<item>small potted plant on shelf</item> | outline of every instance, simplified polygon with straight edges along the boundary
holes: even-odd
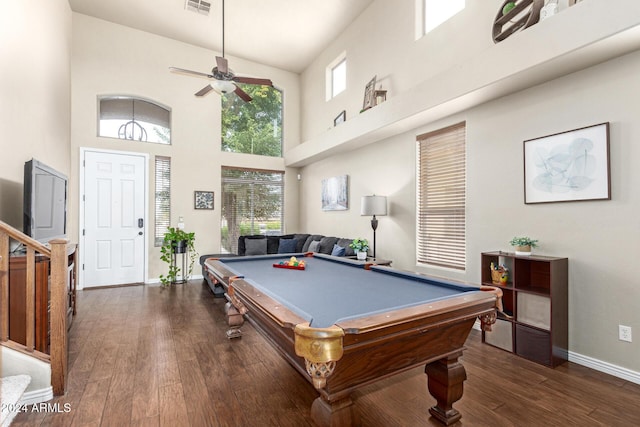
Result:
[[[191,232],[187,232],[181,229],[172,227],[168,227],[164,237],[161,249],[161,255],[160,259],[169,265],[169,269],[167,275],[160,275],[159,277],[163,286],[178,283],[178,275],[182,273],[182,280],[179,282],[186,282],[189,278],[193,270],[193,266],[198,255],[194,245],[195,239],[195,233]],[[187,271],[182,271],[181,267],[177,265],[174,258],[176,254],[185,254],[189,257]]]
[[[356,238],[351,242],[349,246],[353,249],[356,254],[358,260],[366,260],[367,252],[369,248],[368,241],[365,239],[360,238]]]
[[[537,247],[538,240],[532,239],[528,237],[513,237],[509,243],[515,248],[515,255],[524,255],[526,256],[531,255],[531,249]]]

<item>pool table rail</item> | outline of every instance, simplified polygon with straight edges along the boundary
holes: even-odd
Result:
[[[256,308],[265,314],[280,327],[285,327],[293,330],[297,324],[308,322],[309,318],[304,316],[310,316],[303,313],[298,313],[288,308],[283,304],[259,289],[243,278],[231,279],[225,287],[228,295],[234,298],[233,304],[237,306],[240,304],[244,307],[249,302],[254,312]]]

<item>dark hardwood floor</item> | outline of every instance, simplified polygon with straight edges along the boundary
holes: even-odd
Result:
[[[223,313],[224,300],[213,298],[207,287],[198,281],[166,289],[155,286],[134,286],[80,291],[78,313],[70,334],[70,362],[67,395],[51,400],[49,412],[23,412],[16,417],[13,426],[310,426],[309,409],[317,394],[311,385],[296,371],[248,324],[243,327],[244,337],[231,341],[225,337],[226,325]],[[473,330],[462,360],[468,375],[462,399],[454,405],[463,415],[457,426],[640,426],[640,386],[575,364],[567,363],[555,369],[544,367],[481,343],[480,334]],[[364,426],[394,427],[398,426],[441,425],[429,417],[428,408],[436,402],[428,393],[426,376],[420,367],[357,390],[353,395]]]

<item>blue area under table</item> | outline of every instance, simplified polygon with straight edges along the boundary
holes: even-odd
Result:
[[[231,270],[257,289],[273,298],[309,322],[313,327],[324,328],[346,320],[419,305],[458,296],[465,292],[480,291],[479,287],[451,282],[407,272],[403,272],[386,267],[373,266],[366,270],[364,264],[346,259],[318,254],[307,258],[302,254],[279,254],[274,255],[228,258],[219,260]],[[272,267],[282,261],[288,261],[292,255],[306,262],[305,271]]]

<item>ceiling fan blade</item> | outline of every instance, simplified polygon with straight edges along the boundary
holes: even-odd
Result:
[[[207,78],[214,78],[214,76],[210,74],[194,71],[180,68],[176,67],[169,67],[169,71],[176,73]]]
[[[195,96],[200,97],[201,97],[207,94],[214,89],[210,84],[206,86],[202,88],[202,89],[195,93]]]
[[[240,87],[236,86],[234,93],[246,102],[250,102],[252,99],[247,93],[243,91]]]
[[[228,73],[228,62],[226,58],[218,56],[216,56],[216,62],[219,73],[226,74]]]
[[[238,76],[233,78],[233,81],[241,83],[257,85],[260,85],[273,86],[272,80],[268,79],[260,78],[242,77]]]

